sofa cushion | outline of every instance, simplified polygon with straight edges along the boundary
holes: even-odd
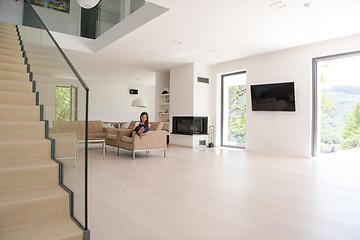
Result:
[[[102,133],[89,133],[88,135],[88,139],[105,139],[106,135],[106,133],[104,132],[100,132]]]
[[[132,143],[132,137],[124,136],[122,136],[121,139],[122,142],[131,143]]]
[[[128,127],[128,129],[134,129],[135,127],[136,122],[140,122],[138,121],[131,121]]]
[[[107,134],[106,138],[110,140],[116,141],[117,139],[117,134]]]
[[[150,125],[151,123],[150,131],[154,131],[161,130],[161,129],[163,126],[163,122],[151,122]]]
[[[119,124],[119,127],[117,128],[128,128],[130,124],[130,122],[127,122]]]
[[[104,132],[103,128],[102,121],[98,120],[94,121],[88,121],[88,132],[91,133],[102,133]]]
[[[114,128],[116,124],[104,123],[102,123],[103,128]]]

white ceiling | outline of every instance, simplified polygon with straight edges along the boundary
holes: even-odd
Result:
[[[320,41],[333,38],[360,33],[360,0],[226,0],[222,1],[216,0],[150,0],[150,2],[169,9],[168,11],[98,51],[94,53],[84,53],[68,50],[66,52],[85,80],[93,80],[98,79],[115,81],[142,81],[146,84],[148,77],[154,77],[154,71],[167,71],[171,68],[188,63],[198,63],[211,65],[236,59]],[[108,31],[116,31],[115,28]]]

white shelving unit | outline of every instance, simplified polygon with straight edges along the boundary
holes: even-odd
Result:
[[[158,107],[158,113],[157,111],[158,119],[163,122],[164,122],[164,125],[163,130],[165,130],[169,131],[170,111],[170,94],[168,93],[166,94],[162,94],[159,96]]]

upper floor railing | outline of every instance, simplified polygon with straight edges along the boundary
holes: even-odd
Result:
[[[62,33],[94,39],[98,37],[126,18],[145,4],[145,0],[101,0],[98,5],[90,9],[81,8],[76,0],[69,1],[69,4],[62,4],[58,1],[46,0],[36,0],[32,5],[42,19],[46,24],[49,30]],[[31,20],[32,22],[31,14],[28,9],[24,8],[24,21],[28,22],[29,25],[32,26]],[[50,2],[54,2],[54,4],[50,4]]]

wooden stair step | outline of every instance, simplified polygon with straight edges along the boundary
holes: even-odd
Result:
[[[5,231],[27,226],[30,224],[38,224],[58,219],[69,217],[69,194],[59,186],[52,187],[18,191],[4,192],[0,192],[0,215],[1,219],[0,224],[0,231]]]
[[[0,91],[4,91],[21,92],[32,92],[32,82],[28,81],[23,81],[5,80],[0,80]]]
[[[22,51],[15,50],[11,49],[6,49],[0,48],[0,54],[8,56],[22,57],[23,55]]]
[[[15,26],[15,25],[11,27],[3,26],[5,25],[0,25],[0,32],[4,34],[1,35],[1,37],[6,37],[8,35],[18,35],[17,30]]]
[[[17,56],[9,56],[1,54],[0,55],[0,62],[3,63],[7,63],[20,64],[24,64],[24,62],[25,62],[23,57]]]
[[[0,43],[2,44],[6,44],[20,47],[20,41],[16,38],[10,38],[0,37]]]
[[[30,140],[7,140],[9,141],[1,140],[0,143],[0,162],[26,161],[33,160],[43,159],[47,159],[51,158],[51,141],[47,139],[32,139]]]
[[[5,49],[13,50],[17,51],[21,51],[21,47],[18,41],[17,43],[15,42],[13,42],[10,44],[6,42],[5,43],[2,41],[0,41],[0,48]]]
[[[14,140],[19,139],[17,140],[36,139],[45,139],[45,121],[0,121],[0,139],[3,140]]]
[[[18,72],[6,71],[0,70],[0,80],[9,80],[20,81],[24,81],[28,82],[30,78],[29,73],[22,73]]]
[[[1,26],[0,29],[0,33],[2,37],[10,36],[12,37],[17,36],[17,32],[15,27],[11,28],[9,28]]]
[[[5,71],[9,71],[23,73],[27,73],[27,65],[23,64],[25,63],[16,64],[12,63],[2,62],[0,65],[0,70]]]
[[[46,159],[44,160],[37,160],[17,162],[0,162],[0,192],[16,191],[28,189],[43,188],[45,187],[58,186],[59,182],[59,165],[51,159]]]
[[[16,239],[31,240],[47,240],[51,239],[62,240],[83,240],[83,234],[79,227],[71,220],[69,218],[65,219],[61,219],[56,221],[51,221],[44,223],[36,225],[32,225],[21,229],[17,229],[13,230],[0,232],[1,237],[2,235],[2,240],[12,240]]]
[[[16,92],[4,91],[0,91],[0,104],[20,105],[35,105],[36,103],[36,94],[32,92],[26,93],[28,92]]]
[[[40,120],[40,106],[24,105],[18,105],[0,104],[0,121],[36,121]]]

